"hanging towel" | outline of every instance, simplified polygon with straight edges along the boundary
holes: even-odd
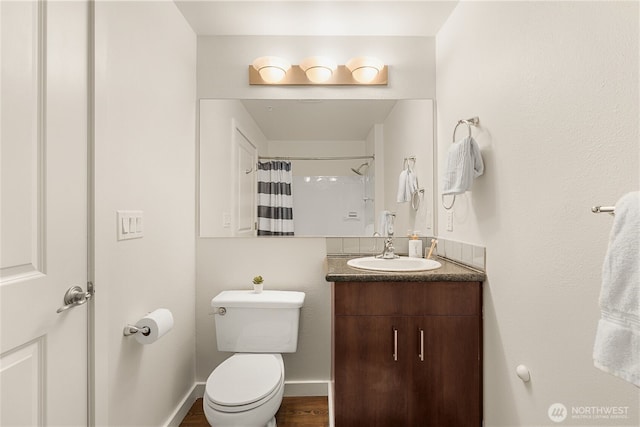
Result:
[[[457,142],[453,143],[448,152],[445,170],[443,175],[442,194],[449,195],[462,194],[470,189],[474,179],[482,175],[484,171],[484,166],[478,143],[471,137],[467,137]]]
[[[381,211],[379,218],[378,231],[381,237],[382,236],[387,236],[388,232],[388,225],[389,217],[391,213],[386,210]]]
[[[418,181],[417,176],[414,171],[410,168],[408,169],[407,184],[407,191],[409,195],[409,201],[411,201],[414,195],[414,194],[418,192]]]
[[[401,171],[398,182],[397,201],[399,203],[410,202],[412,199],[414,193],[418,191],[418,184],[417,177],[414,171],[409,167]]]
[[[403,169],[400,174],[399,176],[398,183],[397,198],[397,202],[400,203],[407,202],[406,198],[407,188],[407,177],[408,171],[407,169]]]
[[[615,205],[615,217],[609,240],[609,245],[602,269],[602,284],[600,296],[601,319],[598,324],[593,353],[594,365],[598,368],[640,387],[640,191],[624,195]]]

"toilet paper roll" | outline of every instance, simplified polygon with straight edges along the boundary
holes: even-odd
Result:
[[[173,327],[174,323],[172,312],[167,309],[161,308],[150,313],[146,316],[139,320],[136,324],[137,328],[149,327],[149,334],[146,335],[141,332],[136,333],[135,337],[138,342],[142,344],[149,344],[153,343],[170,331]]]

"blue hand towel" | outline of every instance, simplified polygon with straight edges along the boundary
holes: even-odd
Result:
[[[442,190],[442,195],[449,195],[462,194],[470,189],[474,179],[482,175],[484,171],[484,166],[478,143],[471,137],[467,137],[457,142],[453,143],[448,152],[446,167],[443,175]]]

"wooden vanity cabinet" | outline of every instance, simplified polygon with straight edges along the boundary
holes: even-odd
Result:
[[[480,282],[339,282],[334,284],[333,352],[335,427],[373,426],[430,427],[453,427],[480,426],[482,421],[482,308]]]

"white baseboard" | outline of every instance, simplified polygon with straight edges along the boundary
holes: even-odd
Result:
[[[168,419],[168,421],[163,425],[166,427],[178,427],[189,411],[195,402],[198,398],[204,395],[205,383],[196,383],[186,395],[173,413]]]
[[[290,382],[285,382],[285,396],[328,396],[329,416],[330,427],[334,427],[333,416],[333,395],[330,382],[326,381],[292,381]],[[164,427],[178,427],[190,409],[198,398],[202,398],[204,395],[206,383],[199,382],[194,384],[190,391],[186,394],[182,401],[166,423]]]

